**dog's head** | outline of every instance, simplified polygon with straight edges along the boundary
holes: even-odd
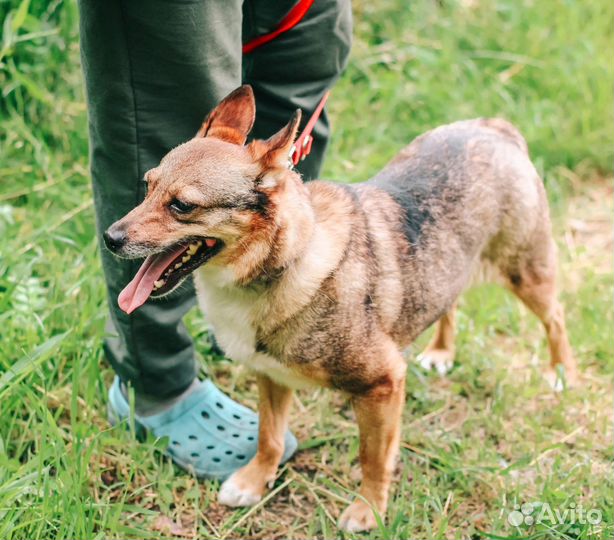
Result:
[[[288,159],[300,120],[300,111],[296,112],[288,124],[268,140],[257,140],[245,144],[255,119],[255,103],[251,86],[242,86],[230,94],[211,112],[194,138],[169,152],[156,167],[146,173],[147,195],[142,203],[104,232],[105,245],[116,255],[126,258],[147,257],[134,279],[120,294],[119,305],[130,314],[151,296],[162,296],[173,290],[194,270],[205,263],[226,264],[239,256],[274,221],[273,208],[276,197],[292,183],[296,190],[301,183],[299,176],[288,171]]]

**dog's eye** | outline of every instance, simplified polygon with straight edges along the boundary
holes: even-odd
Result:
[[[196,208],[196,205],[184,202],[178,199],[174,199],[170,204],[170,208],[174,211],[181,214],[185,214],[190,212]]]

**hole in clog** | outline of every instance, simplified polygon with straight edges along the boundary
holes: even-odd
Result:
[[[235,419],[240,420],[241,418],[241,416],[237,414],[234,414],[232,415]]]
[[[220,409],[223,409],[223,405],[219,402],[216,402],[216,406]]]
[[[180,443],[178,441],[174,440],[172,441],[172,445],[176,446],[180,446]]]
[[[221,461],[220,458],[216,457],[213,457],[212,460],[213,461],[217,463],[219,463]]]
[[[254,437],[253,436],[249,436],[246,438],[250,441],[253,441],[254,439]]]
[[[251,426],[252,425],[255,425],[256,423],[256,421],[252,421],[254,420],[250,421]]]
[[[205,447],[209,450],[216,448],[215,447],[214,445],[213,445],[209,445]]]
[[[194,452],[190,454],[192,456],[190,457],[197,458],[199,457],[199,453]]]
[[[201,411],[201,414],[203,418],[208,419],[210,418],[209,412],[208,414],[206,411]]]
[[[217,428],[220,431],[225,431],[225,427],[220,425],[218,425]]]
[[[232,436],[234,438],[238,438],[240,435],[237,433],[233,433]]]
[[[244,460],[245,459],[245,455],[239,454],[235,457],[240,460]]]
[[[231,450],[227,450],[225,453],[227,455],[232,455],[233,452]]]
[[[189,435],[188,439],[189,438],[191,440],[197,440],[197,436],[193,435]]]

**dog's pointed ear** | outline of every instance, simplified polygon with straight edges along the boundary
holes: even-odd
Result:
[[[204,137],[214,137],[232,143],[240,145],[244,144],[255,120],[255,101],[253,91],[250,85],[244,85],[236,89],[223,99],[217,107],[210,113],[197,133],[195,138]]]
[[[289,155],[296,138],[301,118],[301,110],[297,109],[286,126],[266,140],[254,140],[249,146],[255,160],[259,162],[264,170],[276,168],[280,168],[287,169],[289,161]]]

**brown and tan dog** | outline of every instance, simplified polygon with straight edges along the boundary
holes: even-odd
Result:
[[[120,295],[119,304],[129,313],[151,297],[168,294],[193,270],[200,303],[227,355],[255,370],[260,390],[260,429],[257,455],[223,484],[218,500],[230,506],[252,505],[261,499],[267,485],[274,479],[280,461],[293,388],[312,383],[338,389],[351,396],[360,432],[361,494],[341,515],[340,527],[357,532],[377,525],[372,508],[384,515],[399,442],[406,367],[400,351],[437,320],[436,334],[420,361],[443,372],[451,366],[454,354],[454,304],[458,296],[485,267],[513,292],[543,321],[551,348],[550,377],[556,382],[556,367],[563,365],[568,382],[576,376],[575,366],[566,333],[563,311],[555,296],[556,258],[544,186],[529,158],[525,141],[512,125],[497,119],[468,120],[440,127],[417,138],[372,179],[362,184],[348,185],[317,181],[304,184],[298,174],[288,168],[288,156],[296,135],[300,114],[269,140],[245,144],[256,114],[252,90],[245,85],[228,96],[209,116],[195,138],[171,151],[145,178],[150,186],[144,202],[106,231],[107,242],[120,257],[148,257],[133,281]]]

